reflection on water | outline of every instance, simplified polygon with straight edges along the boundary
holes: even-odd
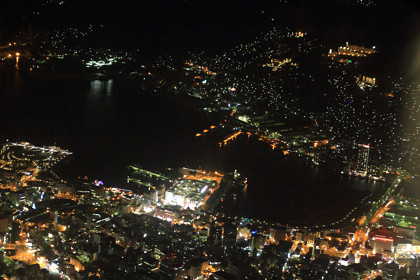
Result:
[[[114,103],[112,98],[113,94],[113,79],[107,80],[94,80],[90,82],[90,86],[86,93],[84,97],[83,109],[80,116],[84,119],[84,126],[88,127],[92,130],[99,130],[98,133],[102,133],[108,129],[110,123],[112,123],[114,118]]]
[[[90,89],[89,93],[90,92],[92,96],[99,96],[99,95],[101,92],[102,91],[104,82],[100,80],[93,80],[92,82],[91,80],[91,85]]]
[[[106,80],[92,80],[90,84],[89,97],[93,100],[97,99],[101,97],[101,94],[105,93],[105,96],[108,97],[112,96],[113,90],[113,79],[110,79]]]
[[[110,79],[106,81],[106,95],[109,96],[107,97],[112,96],[113,84],[113,79]]]

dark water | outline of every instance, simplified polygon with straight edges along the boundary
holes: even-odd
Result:
[[[67,176],[87,176],[92,179],[101,179],[111,184],[120,183],[121,173],[127,164],[137,162],[150,169],[187,165],[196,166],[206,161],[205,155],[200,159],[197,153],[199,146],[194,141],[196,132],[210,125],[210,121],[198,113],[179,106],[175,103],[168,102],[162,97],[155,94],[149,94],[136,87],[132,81],[113,81],[115,80],[84,82],[40,80],[27,80],[19,78],[4,88],[0,96],[1,138],[13,141],[27,141],[39,145],[56,145],[74,152],[74,157],[70,162],[61,165],[59,169]]]
[[[67,162],[63,162],[56,168],[59,175],[69,178],[80,176],[87,176],[91,179],[101,179],[108,185],[124,186],[125,166],[131,163],[140,163],[145,169],[162,170],[167,167],[175,168],[183,166],[196,167],[201,166],[206,169],[224,171],[231,171],[235,169],[248,178],[248,188],[235,199],[223,205],[225,211],[242,215],[261,217],[277,220],[284,220],[290,217],[295,220],[321,220],[326,216],[343,215],[354,206],[357,201],[368,193],[383,191],[384,185],[355,178],[342,177],[313,167],[297,159],[285,158],[280,151],[274,151],[266,144],[244,135],[221,149],[217,143],[231,131],[219,129],[208,137],[195,137],[196,133],[218,122],[217,116],[209,116],[171,101],[161,95],[144,92],[129,81],[108,80],[104,81],[80,82],[37,80],[28,80],[19,77],[3,87],[0,92],[0,140],[27,141],[37,145],[56,145],[74,152],[74,156]]]
[[[344,217],[356,204],[363,197],[371,193],[382,193],[385,189],[385,183],[369,181],[359,178],[343,176],[323,168],[315,167],[302,159],[283,156],[281,151],[272,150],[267,144],[259,141],[255,138],[245,136],[239,138],[233,143],[223,148],[223,156],[225,161],[234,163],[237,168],[248,178],[248,186],[244,190],[234,191],[226,196],[224,202],[218,210],[231,214],[249,217],[264,217],[271,220],[297,224],[316,223],[326,223],[339,217]]]

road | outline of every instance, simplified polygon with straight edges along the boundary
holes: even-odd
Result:
[[[354,252],[364,253],[365,243],[369,239],[369,234],[375,224],[391,207],[395,202],[391,197],[394,192],[402,181],[403,179],[407,178],[407,174],[405,171],[401,171],[397,178],[392,182],[390,186],[381,198],[377,202],[373,202],[373,206],[367,215],[360,220],[360,228],[356,230],[353,243],[349,251],[345,253],[350,253],[350,250]],[[360,248],[357,247],[360,246]]]

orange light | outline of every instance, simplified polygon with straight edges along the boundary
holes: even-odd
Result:
[[[16,56],[20,56],[20,53],[18,52],[17,51]]]
[[[386,241],[391,242],[394,240],[392,238],[380,237],[375,236],[375,240]]]

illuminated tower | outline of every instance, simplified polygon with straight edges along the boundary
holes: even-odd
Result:
[[[359,146],[358,144],[358,154],[356,166],[356,171],[365,175],[367,174],[368,166],[369,152],[370,148],[369,144],[365,145],[364,144],[360,144]]]

